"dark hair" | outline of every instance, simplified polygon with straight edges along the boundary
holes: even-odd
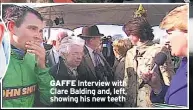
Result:
[[[155,39],[154,38],[154,36],[153,31],[150,25],[147,20],[143,17],[135,17],[137,18],[133,18],[127,23],[123,26],[123,31],[125,32],[127,36],[132,35],[136,36],[142,41],[140,42],[151,40]]]
[[[8,21],[14,21],[17,27],[18,27],[23,23],[25,16],[29,13],[31,13],[35,15],[42,21],[43,21],[43,19],[40,13],[33,9],[27,6],[21,6],[13,5],[7,4],[9,5],[2,5],[2,11],[3,9],[2,13],[2,17],[5,23],[7,24]]]

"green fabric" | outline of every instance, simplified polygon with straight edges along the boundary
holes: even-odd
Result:
[[[41,102],[47,105],[50,105],[50,97],[52,97],[52,95],[50,93],[51,86],[50,85],[50,81],[54,79],[53,78],[49,73],[49,68],[43,69],[38,68],[36,65],[35,55],[27,53],[24,57],[23,59],[19,60],[19,58],[12,50],[10,58],[10,62],[6,73],[3,79],[3,97],[2,106],[5,107],[32,107],[34,103],[35,94],[35,90],[37,90],[37,86],[40,93],[40,98]]]

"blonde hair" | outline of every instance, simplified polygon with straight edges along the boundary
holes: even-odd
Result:
[[[168,30],[173,29],[178,29],[182,31],[187,31],[188,29],[187,25],[188,23],[188,5],[184,5],[182,6],[176,7],[176,8],[169,12],[170,13],[166,15],[160,24],[160,28]]]
[[[127,50],[130,50],[128,49],[132,48],[132,44],[130,40],[128,39],[121,39],[119,40],[115,40],[113,43],[113,47],[116,52],[120,55],[124,57],[126,56]]]

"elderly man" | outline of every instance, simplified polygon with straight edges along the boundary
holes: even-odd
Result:
[[[169,45],[171,46],[171,51],[172,55],[180,57],[182,57],[182,60],[180,66],[177,71],[175,75],[172,79],[171,83],[169,87],[166,85],[162,83],[160,83],[160,77],[157,73],[147,72],[143,74],[143,78],[151,87],[152,88],[151,97],[152,102],[160,103],[164,103],[174,105],[183,106],[187,106],[187,72],[187,64],[188,44],[188,17],[188,5],[184,5],[178,7],[174,9],[164,18],[160,24],[161,28],[166,30],[168,34]]]
[[[45,51],[40,42],[41,37],[40,33],[43,27],[43,19],[39,13],[33,9],[28,7],[19,6],[13,5],[3,5],[2,7],[3,11],[2,16],[3,14],[3,19],[8,29],[10,37],[11,49],[10,62],[7,70],[2,82],[3,97],[2,99],[3,107],[32,107],[34,104],[34,100],[36,95],[35,92],[39,90],[40,95],[39,97],[41,102],[47,106],[51,105],[50,99],[53,95],[49,92],[51,88],[50,81],[54,79],[49,73],[49,68],[46,67],[45,60]]]
[[[52,49],[48,50],[46,53],[46,63],[51,67],[58,63],[59,59],[59,48],[61,44],[62,39],[66,37],[68,37],[68,36],[67,32],[63,31],[57,31],[56,37],[55,35],[53,42],[53,46]]]
[[[83,50],[85,42],[84,40],[78,37],[72,36],[68,37],[67,37],[62,40],[61,43],[59,51],[60,54],[59,61],[56,65],[51,68],[51,74],[54,76],[55,80],[59,81],[66,80],[80,80],[79,76],[80,77],[84,77],[85,76],[80,76],[77,71],[77,67],[79,66],[81,61],[82,61],[83,53],[84,55]],[[65,102],[59,102],[57,98],[62,97],[68,97],[68,96],[72,97],[76,97],[76,95],[70,94],[70,89],[75,87],[67,86],[60,86],[56,88],[59,90],[65,89],[69,90],[68,94],[66,94],[56,95],[56,98],[51,100],[54,102],[54,106],[57,107],[70,107],[81,106],[76,102],[77,100],[77,98],[75,102],[69,102],[71,101]]]
[[[106,81],[110,82],[113,81],[113,75],[111,67],[105,59],[101,52],[102,51],[98,51],[101,46],[101,37],[104,35],[100,33],[98,28],[96,25],[92,25],[94,26],[83,27],[82,32],[82,34],[78,35],[82,38],[85,39],[85,43],[83,60],[78,68],[78,72],[84,76],[87,81],[91,81],[95,82],[100,81]],[[88,106],[94,106],[99,107],[112,106],[111,104],[107,102],[99,103],[92,103],[92,102],[87,105]],[[96,89],[101,89],[112,88],[110,87],[101,87],[97,86],[99,87],[92,87],[92,89],[98,90]]]

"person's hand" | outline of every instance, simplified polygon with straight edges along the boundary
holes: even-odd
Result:
[[[155,72],[149,71],[148,72],[142,73],[141,76],[142,78],[145,82],[146,83],[151,86],[152,90],[157,93],[159,93],[160,92],[162,87],[161,82],[161,78],[159,74]]]
[[[30,41],[28,42],[26,42],[26,44],[27,52],[35,54],[38,66],[43,69],[46,68],[45,63],[45,49],[41,46],[40,42]]]

